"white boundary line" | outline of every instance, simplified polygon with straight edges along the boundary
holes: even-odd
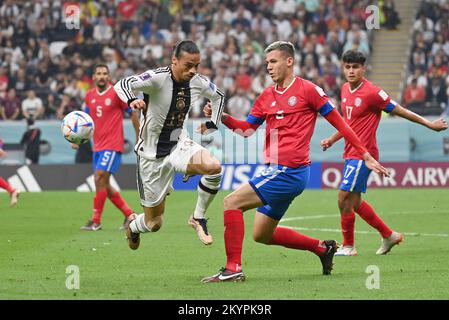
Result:
[[[340,215],[324,215],[322,214],[320,215],[297,217],[286,218],[281,220],[280,223],[291,221],[301,220],[305,220],[320,219],[327,218],[340,217]],[[313,231],[330,232],[334,232],[341,233],[341,229],[321,228],[294,227],[282,225],[279,225],[301,231]],[[449,234],[441,233],[437,234],[416,232],[402,232],[403,235],[412,236],[422,236],[445,237],[449,237]],[[403,211],[405,212],[400,212],[390,213],[390,215],[407,214],[416,214],[420,212]],[[378,234],[378,231],[355,231],[355,233],[362,234]],[[447,213],[446,212],[439,212],[432,212],[435,213]]]

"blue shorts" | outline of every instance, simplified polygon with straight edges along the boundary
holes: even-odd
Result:
[[[283,216],[291,203],[295,197],[301,194],[307,185],[310,174],[310,166],[302,166],[298,168],[291,168],[280,165],[267,166],[267,167],[262,173],[249,180],[249,184],[255,191],[265,206],[257,208],[257,211],[264,214],[273,219],[280,220]]]
[[[340,190],[352,192],[366,193],[367,185],[368,178],[371,172],[371,170],[365,166],[365,160],[349,159],[345,161],[343,173],[343,178],[342,182],[340,186]]]
[[[118,170],[120,166],[121,162],[121,153],[119,152],[114,151],[110,150],[103,150],[98,152],[94,152],[94,154],[93,167],[94,171],[99,170],[110,172],[112,174],[116,173]]]

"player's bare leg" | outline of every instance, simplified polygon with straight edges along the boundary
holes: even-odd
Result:
[[[341,227],[343,238],[343,243],[341,247],[337,250],[336,256],[357,256],[357,251],[355,247],[354,235],[355,223],[355,208],[358,208],[361,202],[361,194],[357,192],[351,192],[340,190],[338,197],[338,206],[340,211],[341,217]]]
[[[21,192],[17,189],[14,189],[10,194],[10,207],[11,207],[15,206],[18,202],[19,197],[20,193]]]
[[[198,195],[197,202],[195,209],[191,216],[189,217],[188,224],[194,228],[201,242],[203,242],[206,246],[212,244],[213,239],[207,227],[207,220],[205,216],[207,210],[219,189],[221,183],[222,173],[222,169],[219,161],[212,156],[206,149],[202,149],[194,154],[190,160],[186,172],[186,176],[200,174],[202,176],[197,188]]]
[[[139,247],[140,243],[140,233],[156,232],[162,227],[163,221],[163,216],[165,209],[165,198],[161,203],[154,207],[144,207],[144,213],[138,215],[134,213],[128,217],[129,223],[126,232],[129,247],[133,250],[135,250]]]
[[[17,204],[19,195],[20,195],[20,191],[18,189],[14,189],[8,182],[1,177],[0,178],[0,188],[4,189],[9,193],[10,197],[10,207],[11,207]]]

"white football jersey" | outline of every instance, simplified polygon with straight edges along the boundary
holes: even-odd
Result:
[[[147,105],[147,110],[143,111],[140,120],[140,128],[139,139],[134,149],[139,156],[149,159],[161,158],[169,155],[176,145],[181,135],[188,135],[183,125],[188,118],[190,108],[203,98],[210,99],[212,107],[212,115],[211,120],[216,128],[219,125],[224,106],[225,95],[208,79],[202,75],[196,74],[189,82],[179,83],[173,79],[170,67],[166,67],[153,70],[149,70],[139,75],[134,75],[123,79],[116,83],[114,87],[120,99],[128,103],[136,97],[133,91],[139,91],[143,92],[143,98]]]

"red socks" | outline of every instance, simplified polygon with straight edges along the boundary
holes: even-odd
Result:
[[[341,228],[343,236],[343,246],[354,246],[354,235],[355,217],[355,213],[353,212],[349,214],[342,214],[341,217]]]
[[[226,269],[235,272],[241,271],[241,262],[242,248],[244,236],[244,227],[243,210],[224,210],[224,236],[225,246],[227,258]]]
[[[120,210],[121,210],[123,214],[127,217],[133,213],[133,211],[127,204],[123,198],[122,198],[120,193],[118,191],[111,196],[109,198],[114,205]]]
[[[387,238],[391,236],[392,232],[392,231],[381,219],[375,212],[374,209],[366,202],[364,200],[356,211],[367,223],[379,231],[383,238]]]
[[[12,193],[15,189],[5,180],[1,177],[0,178],[0,188],[5,189],[8,193]]]
[[[277,227],[274,232],[271,240],[269,245],[280,245],[289,248],[300,250],[307,250],[313,252],[318,255],[322,255],[326,250],[326,246],[320,240],[308,237],[290,228],[281,227]]]
[[[104,189],[96,192],[96,196],[94,198],[94,210],[93,217],[92,219],[94,223],[99,224],[101,223],[101,218],[104,206],[107,196],[107,190]]]

